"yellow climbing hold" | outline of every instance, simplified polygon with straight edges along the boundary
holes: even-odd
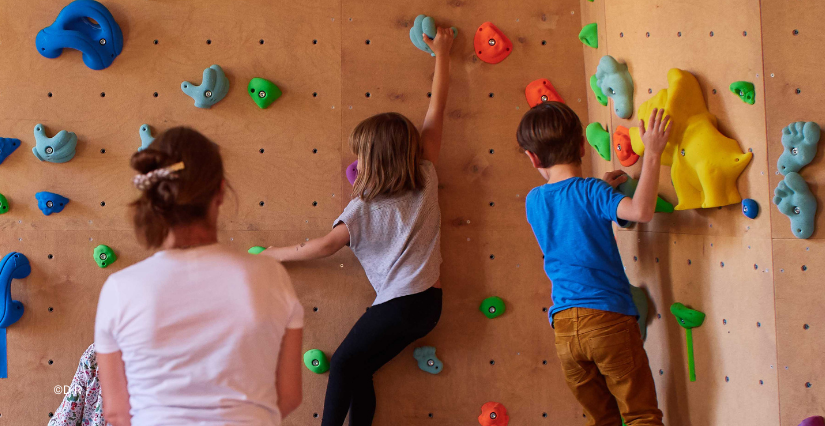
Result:
[[[640,106],[637,116],[646,120],[654,108],[663,108],[672,118],[672,129],[670,139],[661,157],[662,165],[671,166],[671,176],[678,200],[675,210],[718,207],[742,202],[735,181],[752,158],[752,153],[743,153],[738,142],[721,134],[717,128],[717,119],[707,109],[698,81],[691,73],[675,68],[668,72],[668,87]],[[631,145],[635,153],[644,155],[644,147],[638,127],[630,128]]]

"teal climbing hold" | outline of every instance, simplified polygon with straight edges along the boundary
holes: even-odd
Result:
[[[641,288],[631,285],[630,288],[633,301],[639,314],[639,318],[637,319],[643,341],[646,339],[647,321],[649,310],[648,298],[646,292]]]
[[[248,92],[253,101],[262,109],[265,109],[269,106],[283,94],[279,87],[272,82],[265,79],[256,77],[256,78],[251,79],[248,85]]]
[[[610,136],[609,134],[600,123],[594,123],[589,124],[586,129],[586,138],[588,142],[598,153],[605,161],[610,161],[611,156],[610,143]]]
[[[425,15],[418,15],[414,21],[413,27],[411,28],[409,33],[411,42],[419,49],[434,56],[436,55],[423,40],[423,34],[426,34],[431,41],[435,38],[437,31],[437,27],[433,19]],[[454,39],[456,37],[458,31],[456,27],[451,27]]]
[[[431,346],[424,346],[424,347],[415,348],[413,356],[417,361],[420,369],[431,374],[439,374],[443,369],[443,363],[436,356],[436,348]]]
[[[259,254],[264,251],[266,250],[266,248],[261,246],[254,246],[249,249],[248,248],[248,253],[255,255]]]
[[[592,75],[590,79],[590,86],[598,102],[603,106],[607,106],[608,102],[608,99],[602,91],[598,84],[598,79],[596,75]]]
[[[76,154],[77,137],[75,133],[62,130],[52,138],[46,137],[45,128],[42,124],[37,124],[34,128],[34,135],[36,143],[32,150],[33,154],[41,161],[45,161],[55,163],[64,163],[70,161]]]
[[[820,126],[814,122],[795,122],[783,128],[781,141],[784,149],[777,162],[777,168],[782,175],[786,175],[791,172],[798,172],[812,161],[817,152],[818,143],[820,139]]]
[[[755,102],[755,87],[753,83],[744,81],[738,81],[731,84],[729,88],[731,92],[739,96],[742,101],[748,104],[753,105]]]
[[[142,124],[139,130],[139,134],[141,141],[141,145],[138,149],[139,152],[149,147],[149,145],[156,139],[152,136],[151,127],[147,124]]]
[[[9,202],[8,201],[4,195],[0,193],[0,215],[4,214],[8,212],[10,208]]]
[[[633,113],[633,94],[634,88],[633,81],[626,64],[617,62],[612,56],[606,55],[601,58],[597,68],[596,77],[598,81],[597,84],[605,95],[613,100],[614,111],[618,117],[626,119],[631,117]]]
[[[782,182],[781,180],[775,190],[775,196],[773,200],[780,212],[789,217],[791,224],[791,229],[795,237],[802,239],[807,239],[813,234],[815,226],[814,220],[817,208],[817,201],[804,180],[797,172],[789,172]]]
[[[114,251],[110,247],[106,245],[98,245],[93,252],[93,256],[96,262],[100,268],[106,268],[110,265],[114,263],[118,258]]]
[[[305,365],[310,371],[316,374],[323,374],[329,370],[329,363],[327,358],[323,351],[316,349],[311,349],[304,353],[303,357]]]
[[[628,176],[627,181],[619,185],[617,188],[621,193],[628,197],[633,197],[635,193],[636,189],[638,185],[638,180],[632,178]],[[655,213],[674,213],[674,206],[670,203],[658,196],[657,198],[655,209]]]
[[[199,85],[195,85],[185,80],[181,85],[182,91],[187,95],[193,98],[196,107],[201,108],[209,108],[224,98],[228,92],[229,88],[229,81],[221,67],[217,65],[212,65],[203,71],[202,83]]]
[[[580,41],[584,44],[590,47],[594,48],[598,48],[598,36],[597,23],[592,23],[584,26],[578,36]]]
[[[504,314],[506,309],[504,301],[500,297],[495,296],[484,299],[479,307],[479,309],[487,318],[491,319],[495,318]]]
[[[676,318],[680,326],[686,329],[686,336],[688,357],[689,373],[690,381],[695,383],[696,379],[694,356],[692,329],[702,325],[705,318],[705,314],[699,311],[688,308],[681,303],[675,303],[670,308],[671,312]]]

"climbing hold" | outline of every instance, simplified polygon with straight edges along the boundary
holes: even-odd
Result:
[[[485,22],[477,30],[474,37],[474,47],[476,55],[483,61],[492,64],[498,63],[505,59],[511,52],[513,48],[512,42],[495,25],[490,22]]]
[[[602,57],[597,68],[596,76],[598,85],[604,94],[613,100],[614,111],[618,117],[626,119],[631,117],[633,112],[633,94],[634,88],[633,81],[626,64],[617,62],[612,56],[607,55]]]
[[[228,92],[229,88],[229,81],[221,67],[217,65],[212,65],[204,70],[201,85],[195,85],[185,80],[181,85],[183,92],[187,95],[193,98],[196,107],[201,108],[209,108],[224,98]]]
[[[601,105],[606,106],[608,103],[608,99],[602,91],[598,83],[598,79],[596,75],[592,75],[590,79],[590,86],[597,100]]]
[[[358,161],[356,160],[347,167],[346,172],[346,177],[350,184],[353,186],[357,177],[358,171],[357,169]]]
[[[782,175],[786,175],[790,172],[798,172],[812,161],[816,154],[819,140],[820,140],[820,126],[814,122],[795,122],[783,128],[781,141],[784,149],[777,162],[777,168]]]
[[[649,312],[648,299],[646,292],[641,288],[631,285],[630,288],[633,301],[639,314],[639,318],[637,320],[640,330],[642,340],[646,339],[647,316]]]
[[[613,135],[613,146],[617,157],[622,165],[623,166],[628,167],[633,165],[639,160],[640,156],[634,152],[632,146],[629,134],[629,129],[623,126],[617,126],[616,130]]]
[[[70,201],[69,199],[57,194],[49,192],[39,192],[35,194],[35,196],[38,202],[38,208],[42,211],[44,215],[48,216],[54,213],[60,213]]]
[[[628,197],[633,197],[635,193],[636,189],[638,185],[638,180],[631,178],[629,175],[626,181],[618,186],[617,189],[623,194]],[[672,213],[674,209],[673,205],[660,197],[657,197],[655,209],[655,213]]]
[[[757,202],[752,199],[742,199],[742,211],[745,216],[751,219],[755,219],[757,217],[759,210],[759,206]]]
[[[731,84],[729,88],[731,92],[739,96],[741,100],[748,104],[753,105],[755,102],[755,87],[753,83],[744,81],[738,81]]]
[[[323,374],[329,370],[329,363],[327,358],[323,351],[316,349],[311,349],[304,353],[303,357],[305,365],[311,372],[318,374]]]
[[[491,319],[495,318],[504,314],[506,307],[503,300],[500,297],[495,296],[489,297],[483,300],[479,308],[479,309],[487,318]]]
[[[10,208],[9,202],[3,194],[0,194],[0,215],[4,214],[8,212]]]
[[[261,109],[265,109],[269,106],[283,94],[279,87],[270,81],[265,79],[256,77],[249,81],[248,90],[249,94],[252,99]]]
[[[100,268],[105,268],[114,263],[118,258],[114,252],[109,246],[105,245],[98,245],[93,252],[93,256],[96,262]]]
[[[123,48],[123,36],[119,26],[107,8],[96,1],[90,0],[76,0],[62,9],[53,24],[41,30],[36,37],[36,46],[39,53],[46,58],[58,58],[65,47],[81,51],[84,63],[93,70],[101,70],[107,68],[121,52]]]
[[[247,250],[249,254],[257,255],[266,250],[266,248],[261,246],[254,246]]]
[[[17,322],[22,316],[24,312],[24,305],[19,301],[11,299],[11,283],[13,279],[22,279],[27,277],[31,273],[31,269],[28,259],[22,253],[12,252],[6,255],[0,262],[0,298],[0,340],[0,378],[7,378],[8,376],[6,328]]]
[[[425,15],[418,15],[414,21],[413,27],[409,31],[410,39],[414,46],[421,50],[434,56],[436,55],[434,53],[430,48],[423,40],[423,34],[426,34],[431,41],[435,38],[437,32],[437,28],[433,19]],[[457,37],[457,33],[458,31],[456,27],[451,27],[453,34],[453,38]]]
[[[679,202],[675,210],[717,207],[739,203],[741,199],[735,182],[752,157],[752,153],[743,153],[737,142],[721,134],[717,128],[717,119],[707,109],[699,83],[691,73],[675,68],[668,72],[669,89],[664,89],[652,98],[641,105],[638,111],[638,117],[647,120],[654,108],[663,108],[672,117],[670,138],[661,158],[662,165],[671,167],[671,177]],[[644,148],[638,128],[630,128],[631,145],[635,153],[644,156]]]
[[[590,47],[594,48],[598,48],[598,36],[597,23],[592,23],[584,26],[578,36],[580,41],[584,44]]]
[[[541,103],[550,101],[564,103],[564,101],[558,93],[552,84],[548,79],[537,79],[529,84],[526,89],[525,93],[528,103],[531,108]]]
[[[817,201],[804,180],[798,173],[790,172],[785,177],[783,181],[780,181],[775,190],[775,196],[773,200],[780,212],[789,217],[793,234],[798,238],[803,239],[807,239],[813,234],[815,225],[815,216],[817,208]]]
[[[37,124],[34,128],[34,135],[36,144],[32,151],[37,158],[41,161],[46,161],[54,163],[64,163],[70,161],[76,154],[77,137],[75,133],[62,130],[52,138],[46,137],[45,128],[42,124]]]
[[[821,416],[812,416],[814,417],[809,417],[802,421],[798,426],[825,426],[825,419]]]
[[[435,356],[436,348],[429,346],[415,348],[413,356],[417,360],[419,368],[424,371],[433,374],[439,374],[443,369],[443,363]]]
[[[586,127],[586,138],[588,142],[598,153],[605,161],[610,161],[610,134],[604,129],[600,123],[593,122]]]
[[[686,335],[688,358],[690,382],[695,382],[696,378],[694,356],[692,329],[702,325],[705,318],[705,314],[699,311],[691,309],[680,303],[675,303],[670,307],[671,312],[676,318],[680,326],[686,329]]]
[[[151,129],[148,124],[142,124],[139,130],[139,134],[141,141],[141,145],[138,149],[139,152],[149,147],[149,145],[156,139],[152,135]]]
[[[21,146],[21,140],[14,138],[0,138],[0,164],[19,147]]]
[[[483,426],[507,426],[509,419],[506,408],[503,404],[496,402],[486,402],[481,408],[481,413],[478,418],[479,423]]]

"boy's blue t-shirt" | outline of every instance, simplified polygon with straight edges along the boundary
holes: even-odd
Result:
[[[611,222],[618,221],[617,208],[624,196],[600,179],[576,177],[552,184],[546,184],[532,189],[526,199],[526,211],[528,221],[544,254],[544,264],[545,272],[552,282],[552,299],[554,304],[548,314],[551,321],[555,313],[574,307],[595,309],[634,316],[639,316],[631,295],[629,281],[625,273],[613,232]]]

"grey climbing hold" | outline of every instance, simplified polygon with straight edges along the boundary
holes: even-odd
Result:
[[[433,374],[439,374],[443,369],[443,363],[435,356],[436,349],[431,346],[424,346],[424,347],[415,348],[413,356],[417,360],[419,368],[424,371]]]
[[[820,126],[814,122],[796,122],[785,127],[782,132],[782,136],[781,140],[784,150],[777,162],[777,168],[782,175],[786,175],[791,172],[797,172],[810,163],[816,155],[818,143],[820,139]]]
[[[633,81],[626,64],[617,62],[612,56],[606,55],[601,58],[597,69],[596,76],[598,84],[604,95],[614,100],[613,101],[614,111],[618,117],[626,119],[631,117],[633,113],[633,94],[634,88]]]
[[[202,84],[196,85],[186,80],[181,84],[181,88],[184,93],[193,98],[196,107],[201,108],[209,108],[224,98],[228,92],[229,88],[229,81],[221,67],[217,65],[212,65],[203,72]]]
[[[141,141],[141,145],[138,149],[139,152],[149,147],[149,145],[156,139],[152,135],[151,129],[148,124],[142,124],[139,130],[139,133]]]
[[[785,176],[784,180],[780,182],[775,190],[775,196],[773,200],[780,212],[789,217],[791,224],[791,229],[795,237],[802,239],[807,239],[813,234],[815,226],[815,216],[817,208],[817,201],[804,180],[798,173],[790,172]]]
[[[37,124],[34,128],[34,135],[36,143],[32,150],[33,154],[41,161],[45,161],[55,163],[64,163],[70,161],[76,154],[77,137],[75,133],[62,130],[55,135],[54,137],[50,138],[46,136],[45,127],[41,124]]]

